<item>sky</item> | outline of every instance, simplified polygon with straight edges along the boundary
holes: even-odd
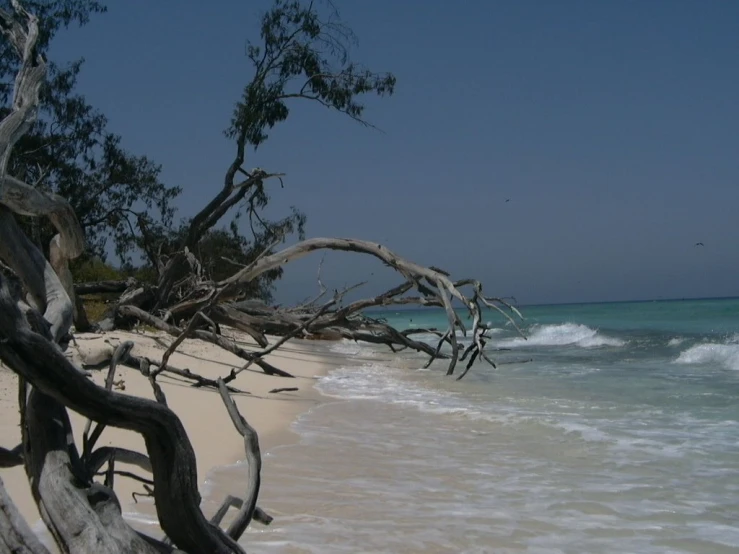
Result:
[[[392,98],[367,98],[365,116],[382,131],[365,128],[339,114],[305,102],[293,104],[290,118],[273,130],[267,143],[248,155],[245,166],[287,173],[283,189],[275,182],[269,216],[278,217],[294,205],[307,214],[307,237],[338,236],[379,241],[407,259],[444,268],[457,278],[478,277],[491,295],[514,296],[522,304],[739,295],[739,3],[732,0],[507,0],[425,0],[335,0],[341,16],[359,37],[351,56],[373,70],[394,72],[399,82]],[[113,3],[87,26],[58,35],[49,57],[56,61],[86,58],[78,89],[109,118],[109,129],[122,135],[125,148],[161,163],[165,182],[182,187],[178,216],[191,216],[218,191],[235,148],[222,134],[252,69],[245,54],[247,40],[258,41],[260,15],[271,5],[268,1],[129,0]],[[401,280],[376,260],[350,254],[329,254],[321,268],[323,283],[332,288],[371,279],[359,292],[373,295]],[[275,296],[280,303],[296,302],[316,292],[319,255],[289,264]]]

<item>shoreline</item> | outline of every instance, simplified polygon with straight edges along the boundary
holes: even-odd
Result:
[[[241,413],[257,432],[263,457],[277,448],[297,443],[300,437],[293,429],[293,423],[303,414],[315,407],[332,402],[332,398],[322,395],[314,385],[319,378],[345,363],[348,357],[331,353],[322,342],[292,339],[264,359],[293,375],[295,379],[267,375],[258,368],[244,370],[229,385],[251,394],[232,394]],[[157,380],[166,396],[169,407],[181,418],[196,455],[199,486],[203,498],[202,509],[209,518],[223,498],[211,498],[213,476],[222,468],[235,466],[245,458],[243,440],[233,426],[217,390],[191,387],[187,381],[168,374],[160,374]],[[243,366],[244,360],[209,343],[189,338],[170,358],[170,365],[213,379],[228,375],[232,368]],[[139,333],[115,331],[103,334],[80,334],[76,336],[77,348],[70,344],[69,355],[78,362],[101,348],[111,348],[127,339],[135,342],[134,354],[159,360],[174,338],[162,333]],[[6,368],[0,368],[0,445],[10,449],[20,442],[17,406],[17,376]],[[45,535],[46,529],[39,517],[23,467],[5,468],[0,474],[9,495],[31,527]],[[157,515],[152,499],[139,497],[135,503],[131,493],[144,493],[143,485],[131,479],[117,476],[115,488],[125,518],[136,526]],[[153,399],[153,394],[147,379],[134,369],[120,366],[116,369],[114,391]],[[137,433],[114,428],[106,428],[96,446],[114,445],[146,453],[143,440]],[[83,432],[87,419],[69,411],[77,446],[81,449]],[[231,337],[245,348],[257,348],[250,337],[229,329]],[[107,373],[107,367],[91,371],[93,380],[101,386]],[[148,477],[146,473],[136,467],[118,463],[115,468]],[[298,391],[270,393],[273,388],[298,387]],[[241,491],[236,490],[229,493],[241,497]]]

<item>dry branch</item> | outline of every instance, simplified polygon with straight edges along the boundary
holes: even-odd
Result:
[[[243,436],[244,440],[246,459],[248,466],[248,472],[247,489],[244,501],[237,515],[228,528],[227,533],[233,540],[238,540],[251,522],[255,509],[261,481],[261,457],[257,433],[239,412],[235,403],[231,397],[223,380],[219,380],[219,392],[234,425],[238,432]]]
[[[163,529],[179,548],[192,552],[211,552],[224,553],[243,552],[234,541],[208,524],[199,508],[200,496],[197,490],[197,478],[194,452],[180,420],[172,411],[158,403],[110,391],[96,385],[80,373],[55,346],[29,329],[2,279],[0,279],[0,359],[50,399],[67,406],[88,418],[141,433],[144,437],[151,462],[155,484],[154,493],[158,515]],[[52,523],[64,528],[64,519]],[[39,434],[44,432],[43,424],[38,430]]]
[[[5,468],[14,467],[21,465],[24,463],[22,454],[23,446],[24,445],[20,444],[10,450],[0,447],[0,466]]]
[[[109,364],[109,370],[105,382],[105,389],[109,391],[112,390],[114,376],[118,364],[126,358],[129,354],[134,345],[132,341],[127,341],[117,346]],[[90,429],[92,424],[92,420],[88,419],[83,434],[83,452],[82,457],[84,461],[89,457],[97,441],[106,427],[104,423],[99,423],[90,435]]]
[[[204,377],[193,372],[187,368],[181,369],[168,364],[164,372],[169,373],[188,380],[193,381],[192,387],[209,387],[218,390],[218,384],[217,380]],[[125,363],[131,367],[140,371],[142,367],[150,368],[152,365],[158,367],[157,363],[147,358],[129,354]],[[228,389],[230,393],[241,394],[249,394],[251,393],[229,386]],[[148,369],[141,373],[148,378],[152,372]]]
[[[5,489],[2,479],[0,479],[0,552],[16,554],[49,554],[49,552],[38,539],[11,500]]]
[[[20,61],[10,111],[0,123],[0,256],[21,282],[25,295],[0,272],[0,359],[18,375],[22,444],[12,450],[0,449],[0,466],[24,464],[39,511],[62,553],[97,552],[101,554],[171,552],[170,541],[188,553],[238,554],[244,551],[236,542],[253,519],[267,523],[272,519],[256,506],[260,487],[261,457],[257,435],[238,411],[226,384],[253,363],[266,374],[293,377],[263,359],[292,337],[334,334],[356,340],[388,345],[392,350],[411,348],[435,358],[449,358],[448,374],[452,374],[460,357],[457,333],[468,334],[453,305],[461,302],[472,320],[472,346],[461,355],[469,360],[462,378],[478,357],[493,363],[484,352],[486,327],[481,323],[481,307],[498,310],[512,321],[506,310],[519,313],[502,299],[485,297],[477,280],[452,281],[449,273],[434,267],[424,267],[404,259],[379,244],[353,239],[310,239],[273,254],[274,243],[263,254],[229,278],[214,284],[204,277],[201,265],[192,252],[201,237],[230,209],[245,198],[252,214],[255,200],[268,179],[281,176],[257,169],[247,173],[242,167],[248,142],[246,123],[236,130],[237,152],[218,195],[192,219],[178,252],[157,265],[162,269],[157,287],[140,286],[134,281],[74,285],[67,264],[84,250],[84,236],[74,212],[67,201],[6,174],[12,147],[34,122],[47,64],[37,52],[38,21],[15,0],[11,0],[12,14],[0,7],[0,31],[17,53]],[[248,484],[244,502],[229,496],[214,520],[218,523],[231,505],[240,510],[226,532],[206,520],[201,511],[194,451],[179,418],[167,406],[165,395],[155,378],[162,371],[193,380],[197,386],[217,387],[236,429],[243,436],[248,466]],[[314,251],[327,249],[372,255],[402,275],[404,283],[376,297],[340,305],[347,288],[322,307],[315,304],[325,291],[319,272],[320,297],[291,310],[266,308],[257,314],[227,303],[242,298],[245,287],[265,273]],[[63,356],[62,348],[73,321],[85,326],[84,312],[77,308],[76,294],[124,291],[103,327],[107,329],[126,318],[146,323],[176,337],[159,363],[130,355],[132,343],[120,344],[112,357],[104,387],[98,386]],[[449,324],[436,349],[382,322],[360,315],[367,307],[412,304],[444,307]],[[189,336],[210,342],[247,361],[245,366],[216,381],[168,365],[171,356]],[[122,518],[120,504],[112,488],[116,474],[138,479],[154,498],[160,525],[168,537],[164,543],[133,531]],[[46,554],[10,501],[0,481],[0,551]],[[157,402],[113,392],[115,366],[129,358],[149,380]],[[14,214],[49,218],[58,232],[49,244],[50,262],[17,225]],[[147,455],[114,447],[94,448],[106,425],[138,432],[144,437]],[[81,457],[73,440],[67,407],[88,418]],[[247,332],[262,350],[250,352],[221,334],[219,324]],[[116,463],[132,463],[151,473],[152,479],[116,469]],[[325,102],[321,96],[313,96],[310,89],[277,97],[278,101],[294,96]],[[359,120],[360,106],[349,102],[350,108],[333,107]],[[270,346],[265,334],[277,330],[283,337]],[[378,92],[394,85],[394,78],[370,87]],[[106,463],[105,486],[93,480]],[[451,344],[451,355],[440,352],[444,342]],[[420,296],[404,296],[414,288]],[[290,386],[270,391],[298,390]],[[472,293],[463,294],[463,287],[472,287]],[[237,183],[238,173],[247,178]],[[205,321],[210,330],[198,327]]]
[[[240,347],[232,341],[221,336],[196,329],[193,333],[194,337],[214,344],[248,361],[252,361],[256,364],[268,375],[276,375],[286,377],[293,377],[292,375],[275,367],[251,353]],[[141,321],[166,332],[172,336],[177,337],[181,335],[183,330],[160,319],[134,306],[125,305],[127,306],[119,306],[118,310],[124,315],[135,318]]]
[[[196,326],[200,319],[206,319],[206,317],[202,311],[195,313],[195,315],[188,324],[185,330],[180,333],[164,353],[158,368],[151,372],[151,377],[155,378],[161,372],[167,370],[167,363],[170,357],[181,343],[189,336],[193,334]],[[216,337],[216,330],[213,328],[213,336]]]
[[[11,267],[24,283],[36,308],[50,322],[53,337],[58,340],[66,334],[73,320],[74,306],[67,289],[71,284],[65,262],[80,255],[84,246],[83,234],[73,210],[65,200],[58,196],[46,193],[8,175],[6,169],[13,146],[30,127],[37,116],[40,89],[46,75],[46,63],[42,56],[36,54],[36,42],[38,35],[38,19],[24,10],[18,1],[13,0],[14,15],[0,8],[0,31],[15,49],[20,58],[20,67],[17,74],[10,113],[0,123],[0,238],[0,257]],[[18,227],[11,212],[31,216],[47,216],[59,232],[51,243],[64,285],[52,266]]]
[[[90,456],[86,466],[87,471],[91,474],[96,474],[102,466],[113,458],[118,462],[137,466],[146,471],[152,472],[151,460],[145,455],[134,451],[117,447],[104,446],[97,449]]]
[[[303,241],[270,255],[263,256],[225,280],[219,282],[199,298],[191,298],[186,302],[169,307],[168,312],[175,317],[191,314],[204,307],[227,301],[239,295],[244,285],[266,272],[318,250],[334,250],[360,253],[374,256],[403,276],[406,282],[382,295],[369,300],[361,301],[329,315],[334,321],[313,322],[310,328],[324,328],[338,326],[345,337],[393,345],[393,341],[381,341],[359,329],[345,330],[348,315],[371,306],[410,302],[444,307],[448,321],[448,339],[452,350],[447,371],[448,376],[453,373],[460,354],[457,338],[457,330],[467,337],[468,331],[454,309],[453,301],[461,302],[473,320],[471,332],[474,341],[479,341],[482,306],[497,310],[509,320],[514,321],[498,304],[502,305],[520,316],[516,309],[498,298],[488,298],[483,295],[481,283],[474,280],[452,281],[448,273],[437,268],[425,267],[406,260],[379,244],[353,239],[317,238]],[[282,323],[284,328],[285,320],[292,318],[291,330],[303,323],[299,315],[287,314],[283,311],[278,314],[282,321],[268,320],[257,318],[252,323],[260,323],[265,326]],[[398,345],[417,349],[435,357],[440,354],[433,349],[414,341],[409,345],[407,337],[402,336]],[[399,297],[413,287],[423,296],[411,301]],[[463,294],[462,288],[472,286],[472,294]]]
[[[104,293],[121,293],[132,287],[136,286],[136,282],[132,279],[126,280],[111,280],[94,282],[78,283],[74,284],[74,292],[78,295],[84,295]]]
[[[112,490],[88,480],[81,467],[75,450],[70,447],[67,438],[71,432],[71,425],[65,409],[56,399],[41,392],[42,387],[36,388],[36,379],[30,379],[35,388],[29,393],[26,411],[26,425],[33,442],[25,449],[26,468],[34,497],[39,507],[40,514],[63,552],[99,552],[103,554],[116,554],[153,553],[158,551],[144,540],[123,521],[119,501]],[[4,359],[5,352],[0,352]]]

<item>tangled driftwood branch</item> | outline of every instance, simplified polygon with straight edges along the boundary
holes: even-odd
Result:
[[[447,271],[410,262],[379,244],[353,239],[320,238],[303,241],[275,253],[272,245],[255,261],[221,282],[210,282],[192,251],[195,244],[231,207],[273,175],[261,170],[243,172],[245,135],[239,136],[237,153],[220,194],[193,219],[180,251],[159,264],[163,269],[157,286],[145,286],[129,281],[108,323],[114,325],[122,320],[142,321],[176,337],[160,362],[132,355],[129,342],[116,349],[104,386],[98,386],[62,354],[74,318],[83,323],[75,307],[75,295],[97,290],[120,290],[122,283],[105,283],[92,287],[74,286],[67,263],[81,254],[85,240],[72,207],[61,197],[38,190],[6,173],[12,147],[34,121],[47,62],[36,51],[38,21],[15,0],[11,0],[12,13],[0,8],[0,31],[18,53],[20,64],[9,114],[0,122],[0,257],[9,267],[10,274],[0,271],[0,360],[18,375],[22,441],[18,448],[0,450],[0,466],[24,465],[40,515],[62,552],[137,553],[170,552],[203,553],[242,553],[237,541],[253,519],[267,524],[272,519],[256,506],[260,485],[261,457],[256,433],[238,412],[227,385],[242,370],[236,369],[223,379],[211,380],[171,366],[168,359],[182,341],[192,337],[214,343],[272,375],[292,377],[264,358],[291,337],[330,335],[386,345],[395,350],[410,348],[449,361],[447,374],[452,375],[459,360],[469,359],[461,379],[478,358],[493,363],[484,351],[487,327],[482,322],[482,308],[499,310],[516,326],[508,311],[520,315],[504,300],[485,296],[478,280],[453,281]],[[210,523],[201,512],[194,451],[180,419],[169,407],[156,378],[162,371],[192,379],[197,385],[217,388],[237,431],[243,436],[248,466],[248,482],[243,501],[230,496]],[[317,250],[333,250],[372,255],[404,277],[401,284],[378,296],[342,305],[347,288],[321,307],[317,298],[294,309],[278,309],[240,302],[245,287],[262,274]],[[448,323],[436,348],[361,313],[369,307],[408,304],[444,307]],[[113,488],[116,474],[140,480],[154,500],[165,539],[160,541],[134,531],[123,519],[120,504]],[[0,551],[46,553],[12,504],[0,482]],[[151,383],[156,401],[126,395],[113,391],[113,376],[117,362],[135,364]],[[58,231],[50,245],[50,263],[17,225],[14,214],[49,218]],[[106,425],[131,430],[143,435],[147,454],[96,444]],[[81,455],[73,440],[68,408],[88,418]],[[254,339],[258,348],[247,349],[221,334],[221,324],[244,331]],[[472,318],[471,344],[461,355],[457,335],[469,333],[453,306],[456,301]],[[115,469],[118,462],[132,464],[151,474],[151,479]],[[237,507],[237,516],[225,532],[218,526],[227,508]],[[282,337],[270,346],[267,333],[277,331]],[[236,182],[236,173],[246,173],[246,181]],[[107,463],[103,483],[96,481]],[[452,353],[442,352],[442,345],[449,344]],[[406,296],[414,289],[420,296]]]
[[[66,262],[83,252],[84,236],[72,208],[63,198],[37,190],[5,172],[12,147],[33,122],[46,69],[45,59],[36,53],[38,21],[15,0],[11,0],[12,13],[0,8],[0,31],[18,53],[21,62],[16,81],[11,111],[0,123],[0,256],[13,272],[11,277],[0,272],[0,360],[20,377],[19,394],[22,440],[21,446],[0,452],[3,466],[24,464],[41,517],[63,553],[95,552],[102,554],[173,552],[172,542],[183,553],[242,553],[237,541],[253,517],[265,523],[271,519],[255,506],[259,488],[259,452],[255,434],[238,412],[224,383],[216,383],[238,430],[246,437],[249,460],[249,487],[237,520],[226,532],[207,521],[201,511],[194,450],[177,415],[161,403],[113,392],[112,387],[116,363],[127,356],[132,344],[120,345],[111,363],[104,388],[96,385],[64,356],[61,344],[68,334],[74,315],[74,288]],[[114,474],[143,478],[115,470],[115,461],[135,464],[152,474],[153,491],[159,521],[168,538],[162,542],[134,531],[123,519],[119,502],[112,488]],[[18,513],[0,481],[0,552],[48,553]],[[51,219],[58,232],[50,244],[51,264],[19,228],[12,213]],[[138,432],[144,437],[148,455],[113,447],[94,448],[105,426],[113,426]],[[74,443],[67,407],[89,418],[81,457]],[[94,481],[101,467],[108,463],[104,484]]]
[[[403,258],[380,244],[354,239],[316,238],[303,241],[276,253],[263,257],[226,279],[206,289],[199,298],[193,298],[168,308],[168,314],[174,317],[189,316],[206,307],[238,297],[243,287],[263,273],[318,250],[334,250],[366,254],[376,257],[403,276],[406,282],[377,297],[357,302],[310,322],[306,330],[334,328],[344,337],[413,348],[425,352],[433,358],[440,356],[440,348],[434,349],[423,343],[419,343],[387,326],[376,322],[366,325],[350,325],[349,316],[369,307],[399,304],[413,304],[442,306],[447,314],[448,328],[443,340],[451,345],[447,374],[452,376],[460,356],[457,332],[468,337],[468,330],[453,307],[453,301],[460,302],[473,320],[470,335],[474,344],[474,354],[493,364],[484,352],[483,334],[487,328],[482,321],[482,307],[498,310],[521,332],[509,312],[521,316],[514,307],[500,298],[485,297],[481,282],[474,280],[451,281],[448,273],[437,268],[424,267]],[[304,325],[304,310],[297,314],[275,311],[271,315],[252,318],[249,323],[253,327],[281,327],[295,328]],[[418,290],[420,297],[402,297],[412,289]],[[471,293],[462,292],[471,287]]]
[[[319,238],[304,241],[276,253],[262,256],[227,279],[216,283],[197,279],[183,301],[167,307],[161,318],[133,302],[121,302],[116,309],[117,316],[149,324],[174,336],[176,340],[165,355],[164,364],[175,347],[189,336],[213,343],[260,367],[266,374],[290,376],[263,359],[290,336],[344,338],[378,344],[386,344],[394,351],[409,348],[429,355],[429,363],[438,358],[449,359],[447,375],[452,375],[460,358],[472,360],[458,378],[463,378],[478,358],[496,366],[485,352],[487,326],[481,320],[485,308],[501,312],[523,336],[511,314],[521,317],[517,309],[501,298],[484,296],[481,282],[471,279],[452,281],[447,272],[438,268],[424,267],[407,260],[379,244],[353,239]],[[317,250],[337,250],[374,256],[403,276],[405,282],[377,296],[342,305],[340,300],[349,289],[338,293],[328,305],[318,306],[315,299],[294,308],[276,308],[254,301],[236,301],[245,285],[262,274]],[[411,338],[411,332],[400,332],[383,322],[361,315],[368,308],[393,305],[413,305],[443,307],[447,315],[447,330],[441,334],[436,348]],[[220,334],[219,325],[225,325],[247,332],[262,349],[256,352],[247,350]],[[460,303],[472,321],[471,330],[467,329],[453,306],[454,302]],[[458,335],[472,338],[467,353],[461,353],[458,342]],[[283,337],[276,345],[268,346],[267,333]],[[182,328],[171,322],[187,319],[188,323]],[[449,344],[452,353],[442,353],[443,344]],[[226,378],[227,383],[235,377],[237,370]],[[406,295],[414,289],[420,294],[416,296]],[[202,323],[207,323],[207,330],[202,328]]]

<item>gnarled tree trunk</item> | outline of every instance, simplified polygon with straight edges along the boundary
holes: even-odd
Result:
[[[3,450],[4,465],[24,464],[39,511],[61,552],[103,554],[173,552],[173,545],[136,533],[122,518],[120,504],[113,489],[94,480],[95,473],[107,461],[111,473],[117,450],[107,447],[92,451],[102,424],[136,431],[144,436],[148,456],[120,451],[122,458],[134,460],[152,472],[156,507],[162,529],[179,550],[189,553],[243,553],[243,549],[236,542],[256,513],[263,522],[270,518],[255,507],[259,488],[259,450],[256,435],[239,414],[222,382],[222,395],[238,431],[245,436],[247,458],[253,461],[250,467],[250,486],[236,520],[226,532],[208,521],[201,512],[194,451],[179,418],[169,409],[159,386],[151,379],[159,402],[128,396],[111,391],[116,360],[112,362],[106,387],[97,386],[64,356],[60,344],[69,332],[74,312],[74,290],[67,262],[80,254],[84,246],[83,233],[69,204],[57,195],[43,193],[5,173],[11,148],[33,122],[46,69],[44,59],[35,52],[38,22],[17,0],[12,0],[13,14],[0,8],[0,30],[17,52],[22,63],[15,84],[12,111],[0,124],[0,257],[15,273],[27,293],[25,300],[7,276],[0,274],[0,360],[20,377],[19,399],[23,442],[19,449]],[[2,551],[42,554],[48,552],[31,532],[0,485],[0,546]],[[51,243],[51,264],[19,228],[12,213],[49,217],[59,232]],[[67,407],[99,423],[91,438],[85,433],[85,449],[81,457],[73,441]]]

